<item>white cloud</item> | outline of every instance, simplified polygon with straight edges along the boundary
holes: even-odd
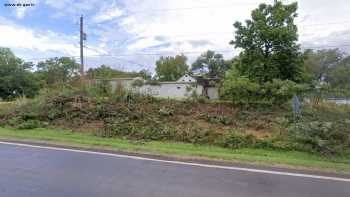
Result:
[[[153,38],[160,35],[165,38],[164,43],[171,43],[171,46],[165,46],[166,50],[180,51],[204,51],[208,49],[227,50],[233,47],[229,45],[229,41],[233,38],[233,28],[232,24],[237,20],[244,20],[250,17],[250,11],[258,5],[262,1],[254,1],[246,2],[232,1],[228,2],[224,0],[211,1],[211,0],[196,1],[178,0],[156,0],[150,1],[132,0],[126,2],[126,9],[131,11],[130,17],[126,18],[120,23],[128,33],[137,37],[148,37],[131,44],[126,49],[135,51],[144,49],[152,46],[161,44]],[[196,41],[207,41],[205,45],[198,45]]]
[[[46,4],[51,7],[58,9],[61,9],[65,7],[69,7],[67,6],[72,2],[69,0],[58,0],[60,1],[54,0],[46,0],[45,3]]]
[[[92,19],[94,23],[99,23],[112,20],[117,18],[123,15],[123,11],[115,5],[115,3],[111,4],[113,5],[108,4],[107,6],[103,6],[100,10]]]
[[[132,55],[139,53],[164,53],[173,54],[179,52],[203,52],[209,49],[228,52],[222,52],[227,59],[240,52],[227,43],[234,38],[234,31],[233,22],[238,21],[244,21],[250,18],[251,11],[263,2],[271,3],[275,0],[198,0],[194,1],[182,0],[108,0],[104,1],[98,0],[81,0],[73,2],[69,0],[45,0],[45,5],[52,9],[51,17],[79,19],[80,14],[84,14],[86,21],[86,30],[89,38],[88,43],[96,43],[86,49],[86,55],[95,54],[128,54],[130,60],[152,66],[158,55],[146,56]],[[299,4],[297,23],[299,28],[300,42],[305,46],[311,46],[315,47],[323,45],[333,46],[349,44],[350,21],[344,22],[350,17],[349,0],[298,0]],[[77,43],[79,39],[69,35],[38,32],[28,28],[1,25],[0,33],[5,32],[7,36],[12,34],[19,39],[8,39],[0,38],[0,44],[5,43],[9,46],[13,46],[19,48],[23,47],[35,51],[54,51],[59,54],[64,53],[70,55],[79,54]],[[114,59],[117,65],[116,59],[103,57],[96,62],[112,64]],[[200,53],[188,53],[189,59],[193,61]],[[283,0],[287,3],[293,2],[295,0]],[[23,39],[24,35],[28,38]],[[339,24],[331,24],[337,22]]]
[[[18,49],[24,49],[28,50],[35,51],[40,54],[41,53],[53,52],[60,55],[69,56],[75,56],[79,55],[79,45],[73,43],[78,43],[78,37],[57,33],[51,31],[39,32],[10,23],[11,22],[0,20],[0,42],[2,47],[8,47],[15,50]],[[95,47],[90,47],[84,51],[86,55],[98,55],[107,53],[102,49]]]
[[[131,36],[140,37],[147,37],[130,44],[127,48],[130,51],[144,50],[153,46],[161,45],[161,43],[171,43],[171,46],[165,45],[163,50],[184,51],[189,51],[210,49],[223,50],[232,50],[231,56],[239,52],[227,43],[234,38],[234,29],[232,25],[235,21],[243,21],[250,18],[251,11],[257,7],[259,3],[272,3],[274,0],[244,1],[235,0],[228,2],[224,0],[215,0],[192,1],[182,0],[154,0],[150,1],[132,0],[125,1],[126,9],[132,12],[130,16],[122,20],[120,23]],[[349,4],[348,0],[336,0],[332,1],[324,0],[299,0],[299,16],[296,21],[299,27],[300,41],[304,46],[338,45],[342,45],[346,39],[342,39],[342,35],[350,29],[350,22],[341,22],[350,16]],[[192,40],[208,40],[207,45],[194,45]],[[165,38],[163,41],[155,40],[155,36],[161,36]],[[289,3],[294,2],[294,0],[288,0],[284,3]],[[332,22],[338,22],[338,24],[332,24]]]
[[[350,41],[347,41],[349,37],[350,27],[350,21],[345,19],[350,17],[349,0],[335,0],[331,1],[325,0],[304,0],[299,2],[299,12],[301,16],[298,22],[299,27],[300,41],[303,45],[304,48],[313,48],[317,49],[326,48],[337,47],[349,51],[349,47],[345,45],[350,45]]]
[[[49,8],[55,9],[55,12],[51,14],[54,17],[58,17],[56,18],[63,17],[70,17],[68,18],[75,17],[80,16],[80,15],[100,7],[101,3],[101,0],[81,0],[77,1],[67,0],[46,0],[45,3]]]

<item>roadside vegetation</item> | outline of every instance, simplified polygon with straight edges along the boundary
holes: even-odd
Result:
[[[19,129],[50,128],[60,128],[83,132],[90,132],[96,136],[114,138],[121,138],[140,141],[149,141],[153,140],[185,142],[200,145],[213,145],[229,149],[250,148],[285,150],[294,150],[322,154],[327,156],[348,154],[350,145],[350,107],[327,104],[319,104],[315,105],[305,104],[302,108],[301,116],[296,124],[294,124],[291,110],[289,106],[278,106],[257,104],[248,106],[233,105],[229,102],[199,102],[194,99],[180,101],[165,99],[158,99],[148,96],[135,94],[122,89],[117,90],[116,93],[100,93],[93,87],[88,88],[67,88],[56,91],[44,92],[34,99],[20,99],[15,102],[1,105],[0,116],[0,125],[4,127],[11,127]]]
[[[151,141],[147,142],[114,138],[103,138],[95,136],[90,133],[74,132],[69,130],[55,129],[37,129],[21,130],[6,128],[0,128],[0,139],[7,139],[39,142],[54,145],[60,145],[81,148],[86,148],[110,151],[121,151],[164,156],[170,156],[185,159],[212,159],[222,161],[232,161],[260,165],[272,165],[280,167],[320,170],[350,173],[349,156],[345,157],[335,156],[331,158],[303,152],[246,148],[234,149],[220,148],[220,147],[204,145],[199,146],[187,143],[177,143],[166,141]]]
[[[271,161],[294,165],[299,164],[309,166],[339,164],[341,169],[350,169],[342,166],[350,165],[350,106],[332,104],[325,101],[329,98],[349,98],[349,85],[350,57],[338,50],[302,51],[297,43],[298,33],[294,20],[297,15],[297,2],[286,5],[277,0],[273,5],[262,4],[252,12],[252,18],[244,23],[235,22],[236,36],[230,43],[242,51],[238,56],[230,60],[224,60],[223,56],[213,51],[208,51],[199,56],[191,67],[186,63],[187,57],[183,54],[172,57],[161,57],[156,63],[155,76],[144,70],[137,72],[124,72],[115,70],[105,65],[87,71],[87,78],[96,79],[107,79],[118,77],[142,77],[150,84],[156,84],[160,81],[174,81],[186,73],[199,75],[219,81],[215,86],[220,88],[220,100],[210,101],[198,95],[193,95],[185,100],[160,99],[147,95],[136,94],[121,87],[112,92],[107,80],[94,84],[86,84],[79,76],[79,65],[72,58],[54,58],[38,63],[35,71],[31,71],[34,65],[22,62],[8,49],[0,48],[0,98],[4,101],[0,103],[0,136],[7,137],[56,140],[92,145],[94,140],[97,145],[104,144],[122,148],[139,147],[143,150],[165,153],[176,153],[190,155],[212,157],[224,159],[242,159],[252,161]],[[294,96],[298,96],[301,102],[300,113],[293,115],[291,100]],[[143,86],[143,81],[135,81],[134,86]],[[69,130],[73,132],[59,132],[55,133],[58,129]],[[134,143],[146,146],[132,145]],[[123,146],[116,143],[127,144]]]

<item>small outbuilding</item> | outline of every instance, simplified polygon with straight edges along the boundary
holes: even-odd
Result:
[[[218,89],[214,84],[219,80],[215,79],[207,79],[200,77],[194,77],[188,74],[186,74],[175,81],[170,81],[160,82],[156,84],[152,84],[143,79],[139,77],[133,78],[114,78],[106,80],[104,79],[96,79],[96,84],[100,81],[107,81],[111,84],[112,92],[115,92],[118,87],[122,87],[131,91],[143,94],[147,94],[155,97],[166,98],[181,99],[185,99],[190,97],[194,95],[203,96],[207,97],[209,99],[219,99]]]

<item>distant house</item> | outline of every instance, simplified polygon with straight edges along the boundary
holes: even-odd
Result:
[[[184,99],[192,96],[193,95],[204,96],[210,99],[218,99],[218,88],[210,85],[210,79],[206,79],[194,77],[186,74],[176,81],[170,81],[160,82],[156,84],[150,84],[145,80],[139,77],[133,78],[116,78],[105,80],[104,78],[103,81],[107,81],[111,84],[112,92],[115,92],[118,87],[119,86],[137,93],[152,95],[153,96],[163,98]],[[97,82],[103,79],[96,79]]]

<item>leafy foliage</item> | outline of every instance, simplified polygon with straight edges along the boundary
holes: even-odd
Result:
[[[308,88],[304,85],[295,83],[295,82],[288,80],[273,79],[271,82],[267,82],[262,84],[259,84],[248,79],[248,77],[238,76],[238,73],[234,70],[230,70],[226,75],[222,90],[222,96],[227,99],[231,100],[237,104],[248,104],[262,102],[279,105],[283,104],[289,100],[295,95],[305,91]]]
[[[322,50],[315,51],[311,50],[307,50],[305,53],[305,66],[307,73],[313,81],[313,85],[317,87],[316,93],[322,93],[324,97],[339,97],[341,98],[348,97],[350,92],[350,80],[348,76],[350,75],[350,56],[347,56],[342,52],[338,49],[326,49]]]
[[[350,78],[349,80],[350,72],[350,55],[347,56],[342,58],[340,62],[337,64],[329,71],[328,80],[327,80],[332,88],[346,90],[349,92],[350,92]]]
[[[240,76],[238,76],[238,74],[235,70],[231,70],[226,73],[226,75],[225,80],[223,84],[222,93],[223,98],[229,99],[230,100],[237,104],[249,103],[253,101],[255,102],[258,98],[260,85],[256,83],[249,80],[248,77]]]
[[[212,78],[223,77],[227,69],[229,68],[230,64],[226,61],[224,59],[222,54],[216,53],[213,51],[208,50],[208,51],[204,53],[199,57],[198,57],[196,61],[192,64],[191,71],[195,72],[198,71],[202,74],[207,75],[207,76]]]
[[[37,69],[36,73],[39,77],[39,78],[43,80],[47,86],[60,85],[67,84],[73,81],[74,77],[78,76],[78,74],[80,66],[73,58],[66,57],[63,57],[59,58],[52,58],[42,62],[37,63]]]
[[[341,62],[343,54],[337,49],[323,49],[325,50],[320,50],[316,51],[310,50],[305,51],[305,62],[304,62],[307,73],[311,76],[314,81],[320,82],[325,81],[325,82],[329,81],[330,77],[330,73],[333,68],[335,67]]]
[[[91,95],[87,90],[73,89],[63,89],[59,91],[46,92],[34,99],[26,99],[4,111],[0,106],[0,125],[26,129],[38,127],[53,127],[68,128],[77,131],[90,131],[99,136],[108,137],[120,137],[135,140],[168,140],[201,144],[207,144],[220,146],[228,148],[242,148],[246,147],[257,148],[268,148],[288,150],[299,150],[330,155],[337,154],[343,154],[350,150],[349,144],[350,112],[348,108],[331,106],[314,108],[302,107],[302,118],[295,128],[293,123],[292,125],[290,112],[282,107],[272,106],[265,108],[259,107],[239,108],[223,103],[204,103],[156,99],[121,90],[107,96],[101,95]],[[288,127],[290,132],[285,132]]]
[[[239,22],[234,23],[234,27],[237,29],[235,38],[236,39],[230,42],[237,48],[242,48],[243,50],[239,56],[239,61],[235,65],[239,75],[245,76],[249,79],[260,84],[276,79],[287,80],[298,82],[302,81],[303,64],[303,59],[302,55],[299,51],[299,45],[296,43],[298,39],[297,27],[294,23],[294,20],[297,15],[297,3],[293,3],[285,6],[281,1],[275,1],[274,5],[260,4],[259,8],[253,10],[251,16],[253,20],[247,20],[245,25]]]
[[[176,81],[188,71],[188,65],[186,64],[187,58],[186,56],[182,54],[183,55],[178,55],[174,57],[160,57],[160,59],[156,61],[156,69],[157,77],[158,77],[160,81]]]
[[[252,19],[246,21],[245,25],[239,22],[235,22],[236,33],[235,40],[230,42],[237,48],[243,49],[238,58],[233,61],[233,66],[226,74],[222,90],[223,97],[231,100],[236,103],[248,103],[261,102],[281,105],[289,100],[293,95],[298,93],[305,89],[304,85],[296,84],[307,81],[303,65],[304,58],[297,43],[298,38],[297,27],[294,23],[294,20],[297,15],[297,3],[294,3],[286,5],[281,2],[276,0],[273,5],[262,4],[256,9],[252,11]]]
[[[145,79],[147,79],[151,78],[151,74],[146,70],[142,70],[139,72],[126,72],[117,70],[110,67],[106,65],[101,65],[100,67],[96,68],[90,68],[87,72],[87,76],[91,79],[102,79],[121,78],[130,78],[141,77]]]
[[[30,71],[32,65],[28,63],[25,63],[13,54],[10,49],[6,48],[0,48],[0,99],[9,100],[22,96],[33,97],[38,93],[40,85],[34,75]]]
[[[298,84],[294,82],[289,80],[285,80],[283,81],[279,79],[275,79],[271,82],[269,82],[265,83],[262,89],[262,94],[264,98],[263,99],[271,103],[280,105],[285,103],[289,100],[295,95],[297,95],[302,93],[306,91],[308,87],[307,86],[302,84]]]
[[[350,124],[350,120],[343,122],[338,121],[334,122],[319,122],[321,121],[302,122],[298,123],[295,127],[291,127],[290,130],[291,133],[294,134],[295,139],[299,142],[306,145],[301,147],[305,149],[304,150],[309,148],[314,151],[320,152],[324,154],[333,154],[337,153],[342,152],[350,148],[350,132],[349,128]]]
[[[133,81],[132,86],[136,87],[140,87],[144,85],[145,84],[144,80],[138,79],[137,79]]]

